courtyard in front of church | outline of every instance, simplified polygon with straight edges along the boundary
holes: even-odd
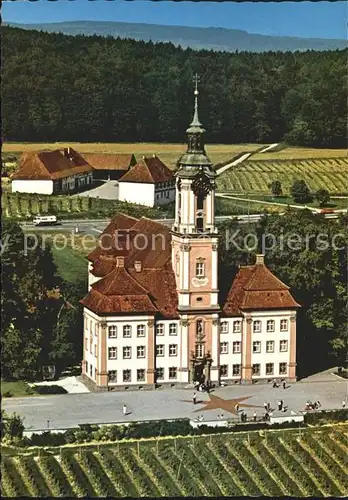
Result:
[[[328,410],[342,408],[342,402],[347,400],[347,381],[327,372],[290,385],[285,389],[281,387],[273,388],[271,384],[240,385],[216,388],[210,394],[197,392],[196,404],[192,403],[193,389],[166,389],[139,391],[105,392],[2,399],[3,409],[10,413],[14,412],[23,417],[26,431],[64,429],[77,426],[79,424],[104,424],[163,419],[196,418],[202,415],[205,421],[218,419],[219,415],[223,414],[225,418],[233,418],[238,421],[236,409],[237,403],[250,419],[256,413],[258,417],[264,416],[264,403],[269,402],[272,408],[277,408],[277,402],[282,399],[289,410],[303,411],[307,401],[320,401],[322,410]],[[123,416],[123,405],[127,406],[127,415]]]

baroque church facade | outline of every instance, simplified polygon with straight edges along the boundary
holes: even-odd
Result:
[[[255,265],[240,267],[223,302],[219,304],[218,262],[218,230],[215,224],[215,172],[205,150],[203,139],[204,130],[198,116],[198,92],[196,83],[194,117],[187,131],[188,145],[186,153],[179,160],[175,186],[175,220],[172,229],[146,218],[137,219],[121,214],[117,215],[101,234],[97,248],[89,254],[89,291],[81,302],[84,307],[83,378],[90,387],[97,390],[145,389],[163,386],[184,387],[197,381],[219,386],[220,382],[249,384],[259,381],[282,379],[292,382],[296,380],[296,316],[298,307],[289,290],[264,264],[263,255],[257,255]]]

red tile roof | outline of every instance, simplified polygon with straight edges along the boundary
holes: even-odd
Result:
[[[101,154],[88,153],[82,155],[88,163],[96,170],[127,171],[130,167],[136,163],[136,160],[134,154]]]
[[[63,151],[58,150],[50,151],[40,151],[26,152],[22,154],[19,165],[19,170],[11,176],[12,180],[55,180],[79,174],[92,172],[92,168],[81,155],[71,148],[67,148]]]
[[[104,239],[117,234],[117,244],[106,250],[99,247],[89,254],[88,258],[93,264],[91,274],[102,279],[93,285],[87,296],[83,299],[82,304],[97,313],[104,314],[132,312],[137,313],[153,312],[166,318],[178,318],[178,301],[175,278],[171,260],[171,234],[168,228],[159,223],[143,217],[139,220],[119,213],[110,223],[100,237],[100,243]],[[231,316],[240,315],[247,310],[268,309],[290,309],[299,307],[292,297],[287,286],[283,283],[263,264],[241,267],[228,294],[223,309],[224,315]],[[124,257],[124,269],[116,267],[120,256]]]
[[[130,168],[130,170],[119,179],[119,182],[151,183],[159,183],[171,181],[174,181],[174,177],[173,172],[156,156],[154,156],[149,158],[145,157],[139,162],[134,166]]]
[[[262,309],[290,309],[300,307],[293,298],[289,291],[289,287],[282,282],[263,264],[256,264],[252,266],[241,267],[233,282],[230,290],[227,296],[223,309],[224,314],[230,316],[241,315],[242,311]]]

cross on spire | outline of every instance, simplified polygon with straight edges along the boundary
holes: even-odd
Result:
[[[195,84],[195,96],[198,91],[198,83],[200,82],[200,78],[197,73],[196,73],[193,79],[193,80]]]
[[[196,73],[193,79],[193,81],[195,84],[195,89],[194,91],[195,99],[194,114],[193,119],[190,125],[190,127],[194,126],[197,127],[201,127],[202,125],[199,120],[198,113],[198,97],[199,93],[198,88],[198,83],[200,80],[200,79],[197,73]]]

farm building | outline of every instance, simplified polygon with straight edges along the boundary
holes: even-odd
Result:
[[[145,157],[119,179],[119,192],[118,196],[119,200],[151,206],[167,204],[175,201],[175,179],[172,171],[155,155],[151,157]]]
[[[45,194],[74,193],[80,191],[93,183],[93,169],[79,153],[69,147],[62,150],[25,152],[21,157],[19,165],[19,170],[11,176],[12,184],[12,192],[33,193]]]
[[[126,173],[130,168],[136,164],[136,159],[134,154],[100,154],[88,153],[83,155],[84,159],[93,167],[93,179],[110,180],[116,180]]]
[[[152,388],[160,386],[186,386],[195,382],[218,385],[222,382],[250,384],[254,382],[276,379],[296,380],[296,320],[298,305],[288,289],[265,265],[263,255],[257,255],[254,265],[242,267],[229,285],[229,292],[223,296],[219,292],[218,267],[218,232],[215,219],[215,172],[205,151],[202,135],[204,131],[198,119],[197,88],[194,118],[188,130],[188,150],[179,160],[175,183],[175,219],[171,230],[164,225],[146,218],[137,219],[120,214],[112,220],[100,237],[99,244],[88,256],[89,292],[81,302],[84,308],[83,350],[83,378],[90,387],[99,390]],[[135,166],[119,181],[120,185],[130,184],[127,193],[135,200],[148,204],[156,199],[156,179],[163,184],[174,182],[159,158],[153,157]],[[136,186],[150,185],[146,199],[143,191]]]

